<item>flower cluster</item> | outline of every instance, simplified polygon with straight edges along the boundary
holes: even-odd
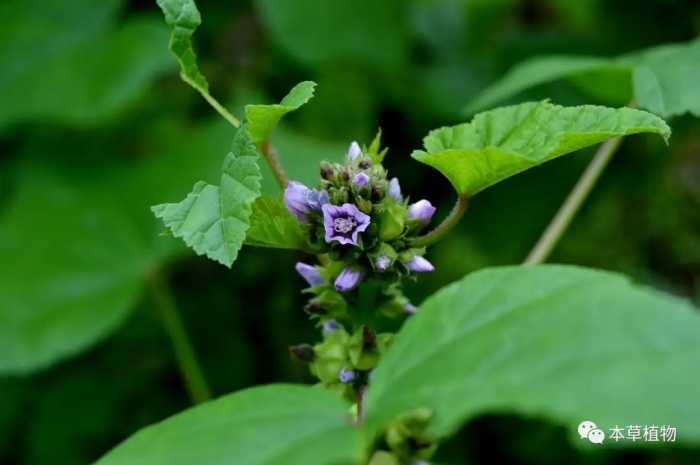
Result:
[[[312,365],[312,370],[326,384],[350,385],[364,382],[377,357],[364,357],[358,352],[353,355],[352,347],[359,346],[368,354],[375,352],[379,355],[389,341],[389,335],[375,334],[365,323],[380,317],[394,317],[413,314],[416,309],[401,293],[402,280],[418,273],[432,272],[435,267],[424,257],[425,249],[411,245],[429,224],[436,208],[426,199],[412,203],[403,195],[397,178],[389,179],[382,163],[386,150],[380,152],[378,138],[364,152],[356,141],[351,144],[344,163],[321,163],[319,186],[311,188],[292,180],[284,191],[284,201],[287,208],[305,227],[310,248],[319,256],[320,264],[297,263],[296,270],[309,285],[308,292],[313,295],[305,309],[323,328],[324,342],[313,348],[304,347],[303,354]],[[356,329],[352,334],[343,329],[345,325]],[[298,345],[295,353],[302,354]]]

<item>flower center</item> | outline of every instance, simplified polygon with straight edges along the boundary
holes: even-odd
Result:
[[[333,220],[333,225],[335,232],[339,233],[346,234],[354,230],[357,225],[357,223],[354,218],[337,218]]]

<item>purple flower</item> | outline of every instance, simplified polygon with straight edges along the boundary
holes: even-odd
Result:
[[[389,256],[385,255],[381,255],[376,258],[375,263],[375,267],[378,271],[382,272],[388,270],[391,265],[392,260]]]
[[[408,220],[416,220],[420,221],[422,225],[427,225],[430,221],[433,215],[436,210],[428,200],[423,199],[409,206],[408,211]]]
[[[347,155],[348,160],[352,160],[351,161],[356,159],[362,155],[362,151],[359,145],[356,141],[353,141],[350,146],[348,150]]]
[[[346,368],[342,368],[339,373],[339,379],[341,383],[346,384],[351,382],[355,379],[356,375],[355,375],[354,371],[351,370]]]
[[[341,206],[336,206],[329,204],[323,204],[322,209],[324,218],[325,238],[326,242],[338,241],[341,244],[351,244],[357,246],[359,233],[364,232],[370,224],[370,217],[362,212],[353,204],[346,203]]]
[[[425,272],[430,272],[434,271],[434,267],[428,260],[421,256],[414,256],[411,260],[406,263],[407,268],[411,271],[420,273]]]
[[[403,307],[406,314],[412,315],[416,313],[417,309],[414,305],[409,302],[408,302],[403,305]]]
[[[336,279],[334,283],[336,290],[340,292],[347,292],[353,289],[359,285],[365,275],[363,270],[347,266],[341,272]]]
[[[356,174],[353,178],[353,184],[360,187],[364,186],[368,184],[370,180],[370,178],[366,173],[362,172]]]
[[[301,221],[306,221],[306,215],[312,211],[320,211],[324,204],[328,203],[328,194],[324,191],[320,191],[311,189],[300,183],[295,181],[290,181],[287,186],[284,193],[284,202],[287,209]]]
[[[343,326],[335,320],[328,320],[322,323],[322,333],[325,335],[331,334],[330,333],[338,330],[343,329]]]
[[[393,198],[398,202],[402,202],[402,195],[400,186],[398,178],[394,177],[389,181],[388,188],[388,195]]]
[[[321,276],[317,267],[302,262],[298,262],[295,266],[296,271],[304,278],[308,284],[312,286],[317,285],[323,283],[324,280]]]

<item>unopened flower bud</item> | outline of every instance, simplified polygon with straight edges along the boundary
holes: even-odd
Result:
[[[415,220],[419,221],[423,225],[427,225],[430,221],[433,215],[436,210],[428,200],[423,199],[409,206],[407,215],[409,220]]]
[[[403,305],[403,306],[405,313],[409,315],[412,315],[416,313],[417,309],[414,305],[409,302],[408,302]]]
[[[386,255],[381,255],[376,258],[375,263],[375,267],[377,271],[383,272],[389,269],[390,265],[391,266],[392,259]]]
[[[337,291],[342,292],[347,292],[353,289],[359,285],[362,280],[364,276],[364,271],[360,269],[355,268],[348,266],[343,269],[336,279],[334,284]]]
[[[301,262],[296,262],[295,269],[309,285],[314,286],[323,283],[324,281],[323,277],[321,276],[318,268],[314,266]]]
[[[393,198],[398,202],[402,202],[402,195],[400,186],[398,178],[394,177],[389,181],[388,190],[388,195]]]
[[[419,273],[430,272],[434,271],[434,267],[428,260],[421,256],[415,256],[409,260],[406,264],[407,268],[411,271]]]
[[[334,172],[334,171],[330,163],[324,161],[324,162],[321,163],[320,170],[320,174],[321,178],[328,180],[329,179],[333,176]]]
[[[356,141],[353,141],[350,145],[349,150],[348,148],[347,156],[348,160],[352,160],[351,161],[356,159],[362,155],[362,151],[359,145]]]
[[[328,320],[322,323],[322,334],[327,335],[333,332],[338,330],[343,329],[343,326],[335,320]]]
[[[352,181],[354,185],[361,187],[365,186],[369,183],[370,179],[370,178],[366,173],[362,172],[355,174]]]
[[[341,383],[346,384],[351,382],[355,380],[356,376],[355,372],[351,370],[346,368],[342,368],[339,373],[339,379]]]
[[[315,352],[313,348],[310,344],[298,344],[300,345],[291,346],[290,351],[291,355],[300,361],[307,363],[312,362],[315,358]]]

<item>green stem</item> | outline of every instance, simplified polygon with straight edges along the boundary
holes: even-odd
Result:
[[[585,200],[614,154],[622,142],[621,136],[607,141],[600,146],[594,157],[546,229],[537,243],[531,251],[524,263],[529,264],[539,264],[545,261],[549,256]]]
[[[213,97],[209,93],[206,89],[201,88],[199,85],[188,78],[183,74],[181,76],[184,81],[197,90],[204,99],[225,119],[235,128],[239,128],[241,123],[238,119],[234,116]]]
[[[464,195],[460,195],[457,200],[452,210],[446,218],[436,227],[428,233],[413,240],[412,245],[417,247],[428,246],[438,241],[450,231],[460,220],[464,214],[468,203],[468,197]]]
[[[173,343],[176,359],[190,397],[195,405],[211,398],[211,394],[203,375],[192,346],[182,321],[178,313],[174,299],[167,284],[160,273],[156,272],[150,281],[150,285],[153,301],[160,316],[165,329]]]
[[[289,181],[288,177],[278,157],[275,149],[269,141],[266,141],[260,144],[260,149],[280,186],[285,189]]]

